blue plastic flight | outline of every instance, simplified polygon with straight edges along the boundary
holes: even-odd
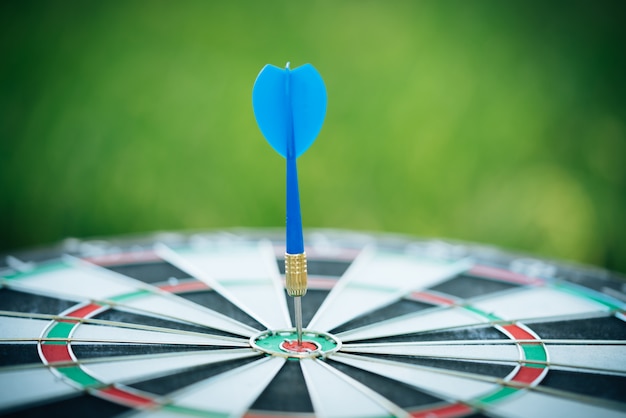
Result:
[[[253,107],[256,120],[261,132],[273,148],[287,160],[287,189],[286,198],[287,202],[286,239],[286,252],[290,254],[300,254],[304,252],[297,172],[296,159],[310,147],[317,137],[322,127],[326,113],[327,97],[326,90],[322,77],[310,63],[291,70],[288,63],[284,69],[267,64],[258,75],[253,88]]]

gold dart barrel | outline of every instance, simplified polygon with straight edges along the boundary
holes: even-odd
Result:
[[[306,255],[305,253],[297,254],[291,254],[285,253],[285,265],[286,287],[289,296],[296,297],[300,297],[306,294],[307,288],[307,266]]]

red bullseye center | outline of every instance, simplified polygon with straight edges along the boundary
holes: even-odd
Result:
[[[313,341],[302,341],[299,345],[297,340],[293,340],[285,339],[280,345],[280,349],[287,352],[298,353],[311,353],[316,351],[320,349],[319,344]]]

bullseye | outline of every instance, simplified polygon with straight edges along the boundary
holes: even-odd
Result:
[[[307,330],[303,330],[301,344],[297,340],[297,333],[295,329],[288,330],[264,331],[250,339],[251,347],[268,355],[290,358],[300,358],[325,357],[338,351],[341,347],[341,342],[333,335],[326,333]]]
[[[297,340],[289,340],[285,339],[280,345],[280,349],[286,352],[293,353],[312,353],[320,349],[320,345],[313,341],[302,341],[302,343],[298,344]]]

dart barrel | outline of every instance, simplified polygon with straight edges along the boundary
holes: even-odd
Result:
[[[285,253],[285,265],[286,287],[289,296],[296,297],[300,297],[305,295],[307,290],[307,262],[305,253],[297,254],[291,254]]]

